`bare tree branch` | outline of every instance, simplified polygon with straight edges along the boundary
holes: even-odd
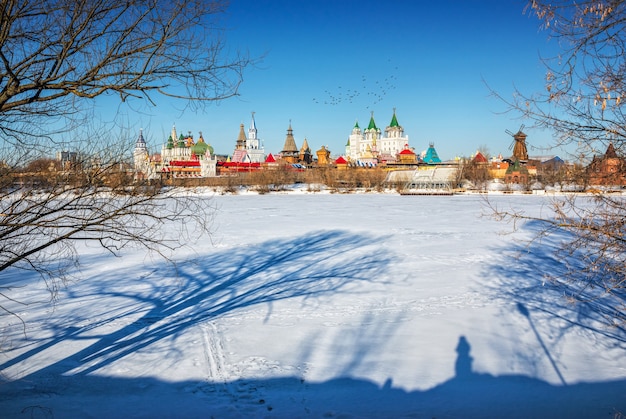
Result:
[[[150,103],[152,94],[160,94],[187,101],[194,106],[225,99],[237,95],[244,68],[252,62],[247,56],[236,54],[228,56],[221,41],[221,32],[216,25],[216,16],[225,10],[225,3],[220,1],[184,0],[165,2],[154,0],[133,0],[129,1],[109,0],[50,0],[45,2],[14,0],[3,2],[0,8],[0,125],[6,134],[19,122],[32,120],[35,116],[56,117],[75,114],[80,106],[65,98],[72,96],[78,99],[92,99],[107,93],[117,93],[122,101],[130,97],[145,99]]]
[[[538,127],[550,130],[554,137],[554,146],[575,145],[581,162],[587,162],[611,143],[620,154],[626,153],[626,120],[624,112],[626,89],[626,3],[620,0],[585,0],[578,2],[563,0],[530,0],[526,11],[539,19],[542,26],[561,48],[561,53],[556,57],[544,60],[546,70],[545,90],[529,95],[515,89],[512,100],[497,92],[492,93],[507,104],[509,110],[532,122]],[[549,279],[566,291],[573,302],[594,299],[607,301],[607,305],[597,306],[609,325],[626,322],[626,200],[622,195],[611,195],[597,191],[592,197],[578,197],[574,195],[553,201],[551,217],[529,217],[513,210],[508,211],[492,208],[492,213],[496,218],[517,223],[524,221],[539,223],[543,226],[536,235],[536,239],[557,235],[562,238],[556,253],[570,268],[565,276],[557,277],[548,275]],[[625,166],[621,164],[616,170],[623,171]],[[619,177],[621,173],[611,174]]]
[[[43,277],[53,296],[68,277],[68,269],[80,264],[79,247],[90,241],[117,255],[123,249],[133,246],[168,257],[167,252],[185,245],[193,236],[210,231],[213,210],[211,201],[190,191],[164,188],[159,184],[135,183],[132,174],[132,134],[127,128],[115,136],[108,127],[93,122],[98,117],[94,99],[107,95],[117,96],[122,103],[130,98],[142,100],[150,107],[158,94],[195,107],[236,96],[246,67],[253,63],[249,56],[225,50],[218,18],[226,9],[227,1],[181,0],[166,1],[150,0],[7,0],[0,3],[0,297],[9,298],[6,272],[34,271]],[[73,158],[62,163],[53,159],[55,141],[73,144]]]

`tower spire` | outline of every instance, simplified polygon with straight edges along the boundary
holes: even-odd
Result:
[[[178,137],[176,132],[175,123],[172,125],[171,136],[174,141],[176,141]]]
[[[248,147],[246,148],[258,148],[257,137],[257,131],[255,119],[254,114],[255,116],[255,111],[251,112],[251,120],[250,127],[248,131]]]
[[[372,130],[371,129],[377,130],[377,128],[374,119],[374,113],[375,112],[371,111],[371,116],[368,127],[368,130]]]
[[[244,124],[242,123],[241,122],[238,138],[236,142],[236,149],[245,149],[246,141],[246,137],[244,131]]]
[[[136,149],[146,149],[146,143],[143,136],[143,130],[144,129],[140,128],[140,132],[136,142]]]
[[[394,106],[393,110],[393,114],[392,119],[389,126],[390,128],[394,128],[399,127],[399,124],[397,120],[396,113],[396,109]]]

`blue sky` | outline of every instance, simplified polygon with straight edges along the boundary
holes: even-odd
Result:
[[[137,116],[152,149],[158,152],[175,122],[178,132],[201,133],[219,154],[232,154],[241,122],[248,128],[254,110],[259,134],[267,152],[277,153],[281,151],[290,122],[299,148],[305,137],[314,152],[326,144],[334,156],[343,155],[347,139],[356,120],[362,127],[367,126],[372,110],[378,127],[384,129],[390,123],[394,108],[411,146],[420,153],[432,142],[442,159],[471,155],[484,145],[492,155],[510,155],[509,146],[512,140],[505,130],[516,131],[524,121],[511,114],[502,114],[505,106],[490,95],[487,84],[505,96],[511,96],[514,86],[529,93],[542,89],[545,72],[539,57],[554,55],[556,46],[539,27],[539,21],[524,13],[525,2],[521,0],[450,0],[436,1],[402,0],[379,1],[367,0],[233,0],[222,22],[227,29],[224,37],[229,48],[246,50],[254,57],[264,57],[259,64],[245,72],[239,96],[211,106],[200,112],[179,111],[162,101],[148,113]],[[526,128],[529,146],[549,146],[550,133]],[[528,154],[546,154],[531,148]]]

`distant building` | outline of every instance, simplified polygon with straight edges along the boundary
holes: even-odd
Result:
[[[533,162],[537,166],[538,166],[545,170],[557,171],[566,165],[565,161],[558,156],[554,156],[547,158],[543,159],[539,159],[539,163]],[[530,157],[531,163],[533,158]]]
[[[135,145],[134,156],[135,178],[142,179],[176,178],[199,177],[212,177],[217,175],[217,162],[211,146],[205,142],[200,131],[198,141],[194,142],[191,132],[186,136],[181,133],[176,142],[177,133],[174,125],[166,143],[162,147],[160,154],[149,155],[147,146],[141,129]]]
[[[424,163],[431,164],[441,163],[441,159],[439,157],[437,152],[434,147],[434,143],[431,142],[428,149],[422,153],[422,160]]]
[[[266,158],[265,162],[261,166],[265,169],[274,169],[274,170],[278,168],[278,163],[274,157],[272,153],[269,153]]]
[[[399,163],[404,164],[416,164],[418,161],[416,154],[408,147],[407,143],[404,150],[403,150],[398,154],[399,158]]]
[[[133,155],[134,161],[135,177],[138,179],[144,179],[148,178],[151,174],[150,161],[148,149],[145,141],[143,135],[142,129],[140,129],[140,132],[135,144],[135,147]]]
[[[514,140],[513,153],[512,160],[518,159],[523,162],[528,160],[528,154],[527,150],[526,141],[527,135],[521,131],[521,128],[518,132],[512,135]]]
[[[232,162],[257,163],[265,162],[265,155],[264,148],[258,136],[258,132],[255,119],[255,112],[252,112],[251,124],[248,130],[248,135],[246,136],[243,122],[240,126],[239,134],[236,143],[235,150],[231,159]]]
[[[380,163],[385,161],[394,162],[398,160],[398,154],[402,152],[408,143],[408,136],[404,136],[404,129],[398,122],[395,109],[390,123],[385,129],[385,134],[383,137],[381,129],[376,126],[373,113],[371,115],[368,126],[365,130],[361,130],[357,120],[348,138],[345,150],[346,157],[352,163],[357,165],[372,164]]]
[[[307,139],[305,137],[302,147],[300,148],[299,159],[300,162],[308,165],[312,163],[313,159],[313,156],[310,147],[309,147]]]
[[[378,149],[381,156],[386,156],[393,157],[407,149],[409,141],[408,136],[405,136],[403,127],[399,124],[396,115],[396,111],[394,107],[391,123],[385,129],[385,135],[380,139]]]
[[[320,165],[328,165],[330,162],[330,151],[324,146],[323,146],[316,152],[317,158],[317,164]]]
[[[364,160],[367,162],[377,162],[379,153],[378,146],[378,141],[381,136],[381,130],[376,125],[374,119],[373,113],[372,111],[369,124],[363,133],[363,140],[359,144],[359,152],[357,162],[360,160]]]
[[[481,164],[488,164],[488,159],[485,157],[486,156],[479,151],[478,151],[472,160],[474,163]]]
[[[68,170],[76,167],[79,162],[79,156],[77,152],[61,151],[56,153],[56,160],[60,162],[62,170]]]
[[[513,163],[509,165],[505,173],[505,183],[510,184],[516,184],[527,185],[529,182],[529,173],[528,168],[523,163],[522,165],[519,159],[516,159]]]
[[[618,156],[618,155],[612,143],[610,142],[604,155],[599,157],[595,156],[587,168],[587,173],[590,185],[617,186],[622,186],[626,185],[626,158]]]
[[[349,163],[343,156],[339,156],[335,161],[334,163],[337,168],[340,169],[347,169]]]
[[[285,141],[282,152],[280,152],[281,158],[284,162],[291,164],[298,163],[300,154],[293,135],[293,130],[290,121]]]
[[[236,143],[235,149],[231,158],[230,159],[231,162],[240,163],[250,163],[251,159],[246,149],[246,137],[244,129],[244,125],[243,122],[240,126],[239,134]]]
[[[347,157],[351,160],[355,161],[359,159],[360,153],[360,144],[363,139],[363,134],[361,129],[357,120],[348,138],[348,143],[347,141],[345,153]]]

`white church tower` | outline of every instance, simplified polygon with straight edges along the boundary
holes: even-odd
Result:
[[[134,159],[134,163],[135,173],[136,178],[147,178],[149,169],[149,155],[146,143],[143,136],[143,131],[144,130],[140,129],[139,137],[137,138],[133,155]]]
[[[264,149],[258,137],[258,133],[254,116],[255,112],[252,112],[252,117],[250,127],[248,131],[248,136],[245,147],[251,162],[258,162],[260,163],[265,161],[265,156]]]
[[[255,112],[252,112],[251,115],[252,115],[250,127],[248,131],[248,137],[247,141],[246,148],[251,149],[258,149],[259,147],[259,141],[257,137],[257,130],[254,116]]]
[[[346,156],[349,160],[354,162],[358,160],[359,156],[359,148],[360,144],[363,140],[363,134],[357,119],[351,133],[348,138],[348,142],[346,145]]]
[[[404,128],[398,123],[396,115],[396,110],[394,107],[392,119],[389,126],[386,127],[385,131],[385,135],[379,142],[379,151],[383,154],[395,157],[399,153],[403,151],[408,146],[409,140],[408,136],[404,136]]]
[[[378,141],[381,136],[381,131],[376,125],[374,119],[373,112],[372,110],[371,117],[369,123],[368,128],[364,130],[364,138],[359,147],[359,157],[361,157],[377,150],[378,148]]]

